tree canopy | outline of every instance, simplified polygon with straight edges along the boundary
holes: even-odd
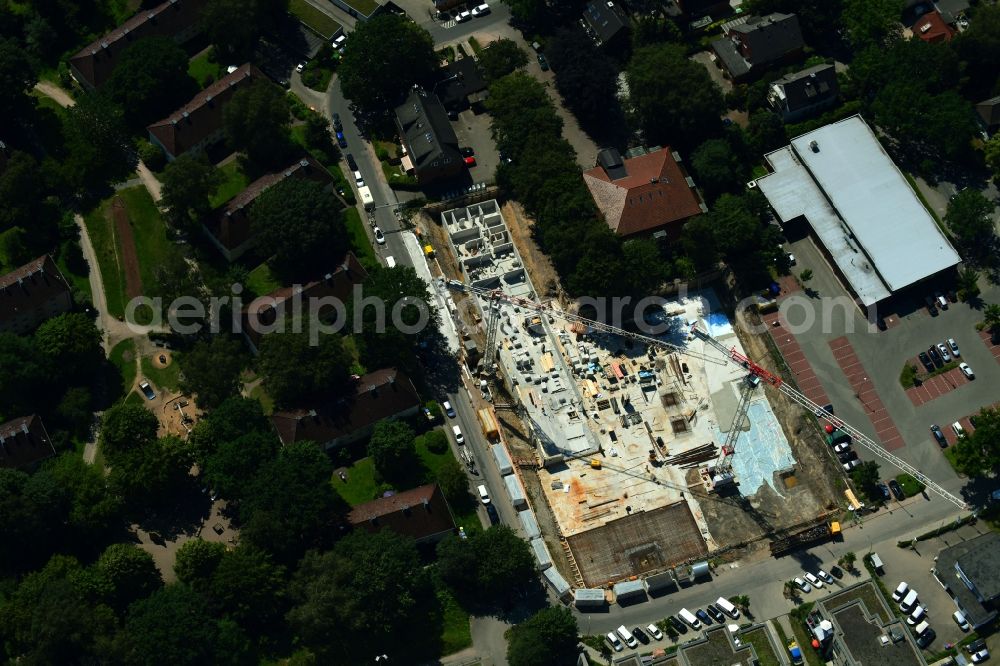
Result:
[[[140,39],[126,46],[119,56],[115,69],[101,91],[123,110],[125,122],[131,127],[138,129],[169,114],[193,96],[197,89],[197,84],[188,74],[188,55],[172,38],[160,36],[152,36]]]
[[[437,545],[438,560],[437,569],[443,581],[449,586],[460,602],[471,607],[495,606],[507,603],[516,592],[535,580],[535,564],[527,542],[522,539],[508,526],[496,525],[483,532],[475,532],[464,540],[454,536],[447,537]]]
[[[489,82],[495,81],[525,66],[528,61],[528,56],[513,40],[506,38],[500,38],[490,43],[477,54],[476,59],[484,78]]]
[[[247,355],[241,342],[236,338],[224,335],[213,335],[210,339],[197,341],[189,351],[178,358],[183,373],[181,385],[185,393],[194,394],[197,404],[203,408],[212,408],[219,405],[228,398],[238,394],[241,383],[240,376],[243,369],[248,363]]]
[[[7,126],[24,121],[35,107],[34,99],[29,93],[38,79],[35,63],[13,38],[0,38],[0,121]]]
[[[621,130],[625,128],[624,116],[617,97],[618,87],[618,69],[614,62],[599,49],[592,38],[578,27],[559,30],[547,45],[547,56],[555,75],[556,87],[568,107],[588,134],[606,142],[619,143],[623,138]]]
[[[211,164],[203,153],[186,152],[165,167],[160,177],[162,185],[162,194],[161,203],[166,207],[168,217],[173,225],[187,231],[197,231],[200,225],[211,210],[209,200],[223,180],[222,174]]]
[[[997,243],[998,241],[993,222],[993,202],[985,197],[980,190],[973,188],[965,188],[950,200],[944,221],[955,236],[956,245],[963,256],[974,265],[983,268],[990,267],[996,264]]]
[[[201,14],[201,22],[207,38],[216,49],[217,57],[226,62],[243,62],[251,59],[261,36],[267,28],[279,23],[285,19],[289,4],[288,0],[208,0]]]
[[[880,48],[889,42],[900,37],[902,33],[901,19],[905,0],[843,0],[843,9],[842,20],[852,47],[857,51],[870,47]]]
[[[401,102],[404,95],[414,84],[427,84],[438,67],[438,57],[434,51],[433,39],[426,30],[408,17],[390,13],[384,13],[357,24],[345,46],[338,73],[344,96],[366,111],[383,112]]]
[[[63,175],[70,187],[80,190],[96,189],[115,182],[124,181],[134,170],[138,161],[136,152],[131,145],[121,109],[101,95],[90,93],[77,97],[75,105],[67,109],[64,131],[67,156],[61,165]]]
[[[376,469],[382,477],[390,481],[397,481],[408,478],[419,465],[414,446],[415,433],[404,421],[394,421],[384,420],[377,423],[368,444],[367,453],[372,460]]]
[[[577,646],[579,638],[579,632],[576,619],[568,608],[551,606],[542,609],[526,620],[514,626],[508,634],[508,646],[507,661],[512,666],[555,666],[560,665],[571,666],[577,662]]]
[[[746,181],[749,174],[745,165],[734,152],[727,140],[720,138],[707,140],[695,150],[691,158],[691,164],[700,186],[710,201],[723,193],[738,191]]]
[[[107,603],[121,613],[133,602],[147,597],[164,584],[150,554],[134,545],[120,543],[108,546],[97,561],[97,568],[106,578],[110,584],[110,596]]]
[[[279,88],[266,80],[256,80],[248,87],[238,91],[223,110],[225,134],[231,148],[244,153],[260,171],[286,168],[291,158],[292,143],[290,136],[291,117],[287,99]]]
[[[298,406],[316,399],[321,395],[347,396],[352,394],[350,379],[352,359],[344,347],[342,335],[319,332],[314,345],[310,340],[310,334],[304,331],[300,333],[288,332],[275,332],[264,335],[259,346],[258,369],[270,396],[281,406]]]
[[[195,589],[200,589],[211,579],[217,567],[226,553],[226,547],[223,543],[206,541],[200,538],[195,538],[183,543],[178,550],[175,559],[174,570],[179,580]]]
[[[995,476],[1000,470],[1000,410],[993,408],[983,408],[976,417],[976,426],[974,430],[960,438],[952,447],[952,462],[957,471],[968,476],[979,478]]]
[[[158,427],[158,421],[155,415],[143,406],[122,402],[107,410],[102,418],[100,445],[104,454],[112,458],[129,451],[142,448],[155,441]]]

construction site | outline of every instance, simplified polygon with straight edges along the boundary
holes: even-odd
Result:
[[[670,301],[643,318],[663,330],[652,338],[583,319],[554,301],[541,303],[495,200],[443,212],[441,222],[457,261],[458,275],[448,276],[465,291],[455,296],[476,302],[453,311],[463,332],[483,331],[480,373],[494,383],[495,405],[502,425],[516,420],[523,428],[502,428],[502,440],[514,459],[535,461],[534,470],[521,476],[535,511],[550,546],[558,541],[567,557],[554,559],[572,586],[598,588],[697,561],[728,548],[787,533],[822,520],[835,504],[824,443],[798,406],[789,405],[748,369],[730,361],[747,353],[711,290]]]

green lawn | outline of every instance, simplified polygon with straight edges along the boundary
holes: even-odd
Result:
[[[144,293],[154,295],[159,294],[156,269],[163,261],[172,255],[180,254],[178,248],[167,236],[167,228],[157,207],[145,187],[141,185],[119,191],[118,195],[124,200],[132,226]]]
[[[237,160],[235,159],[219,168],[224,177],[224,181],[210,198],[210,205],[214,208],[218,208],[244,190],[249,183],[247,176],[243,173]]]
[[[375,470],[371,459],[366,457],[352,464],[348,469],[348,482],[344,482],[336,475],[331,476],[331,483],[338,494],[352,506],[364,503],[373,500],[376,487],[374,475]]]
[[[831,602],[827,602],[829,608],[838,608],[846,605],[855,599],[859,599],[863,601],[870,614],[879,616],[883,622],[888,622],[891,618],[886,612],[876,595],[877,594],[871,586],[865,585],[841,594],[835,595],[835,601]],[[877,575],[873,578],[878,579]]]
[[[370,241],[365,231],[364,223],[358,210],[353,207],[345,210],[345,222],[352,249],[364,267],[369,270],[380,265]]]
[[[263,262],[249,272],[247,279],[247,288],[258,296],[263,296],[271,293],[282,287],[282,284],[272,272],[266,262]]]
[[[112,348],[108,356],[109,362],[117,368],[122,378],[122,387],[124,391],[129,391],[134,383],[137,371],[137,366],[135,362],[135,345],[133,339],[127,339],[120,342]]]
[[[180,387],[179,382],[180,371],[178,363],[178,352],[172,352],[172,362],[165,368],[158,368],[154,366],[152,357],[143,357],[141,360],[142,375],[162,390],[179,391]]]
[[[92,301],[92,291],[88,275],[74,273],[68,266],[63,252],[60,252],[56,258],[56,263],[62,273],[70,282],[73,288],[80,292],[86,294]],[[63,243],[76,243],[76,240],[68,240]]]
[[[119,261],[117,245],[112,229],[112,225],[107,215],[112,200],[108,198],[84,216],[84,221],[95,252],[100,269],[108,310],[112,316],[123,317],[125,304],[125,281],[124,270]]]
[[[201,55],[194,58],[189,61],[188,74],[198,82],[200,88],[205,88],[209,83],[209,77],[213,82],[220,79],[224,74],[224,70],[222,65],[218,63],[210,61],[211,52],[207,51]]]
[[[124,404],[132,406],[144,406],[147,400],[139,392],[133,391],[124,399]]]
[[[339,23],[325,13],[314,7],[304,0],[289,0],[289,11],[307,26],[316,32],[325,39],[329,40],[342,27]],[[377,5],[371,1],[372,9]],[[357,6],[352,2],[352,6]]]
[[[915,478],[909,474],[904,473],[897,476],[895,480],[899,483],[907,497],[911,497],[922,492],[925,486]]]
[[[367,17],[372,15],[372,14],[379,5],[375,0],[345,0],[346,3],[362,14]]]
[[[449,655],[464,649],[472,645],[470,622],[468,613],[463,610],[449,590],[442,583],[436,586],[436,594],[442,608],[443,619],[442,642],[442,655]]]
[[[781,662],[778,659],[770,642],[767,637],[765,629],[761,628],[750,632],[739,635],[741,639],[752,644],[757,654],[759,666],[781,666]]]
[[[254,388],[250,393],[250,397],[259,401],[265,414],[269,416],[274,412],[274,402],[261,384]]]

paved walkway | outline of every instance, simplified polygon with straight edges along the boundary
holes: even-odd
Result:
[[[52,99],[60,105],[64,107],[69,107],[75,105],[75,100],[73,100],[69,93],[52,82],[46,81],[39,81],[34,88],[40,93]]]
[[[857,398],[866,409],[867,414],[875,429],[876,437],[885,449],[892,451],[904,447],[905,443],[878,394],[870,378],[868,372],[861,363],[845,335],[830,341],[830,347],[838,364],[847,378]]]
[[[935,399],[951,391],[968,382],[959,368],[956,367],[946,372],[926,380],[919,386],[912,387],[906,390],[907,396],[914,405],[918,406]],[[920,367],[919,357],[909,360],[915,367]]]
[[[768,326],[769,333],[795,378],[795,383],[800,391],[816,404],[823,405],[830,404],[830,400],[794,335],[788,331],[787,323],[779,311],[761,316]]]

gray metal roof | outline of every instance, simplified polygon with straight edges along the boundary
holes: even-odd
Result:
[[[797,137],[789,146],[766,156],[776,172],[758,180],[758,185],[784,222],[804,214],[861,301],[870,305],[905,287],[958,264],[961,259],[862,118],[856,115]]]

